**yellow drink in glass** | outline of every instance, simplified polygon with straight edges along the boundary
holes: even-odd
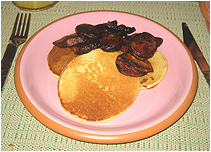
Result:
[[[22,10],[26,10],[37,11],[47,9],[53,6],[54,4],[55,6],[56,1],[13,1],[14,6],[15,5]]]

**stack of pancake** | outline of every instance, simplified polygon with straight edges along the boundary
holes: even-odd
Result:
[[[65,110],[73,116],[83,121],[96,122],[103,122],[111,119],[120,115],[132,105],[135,100],[140,88],[141,89],[147,89],[152,88],[158,84],[161,81],[165,74],[167,69],[167,61],[165,57],[160,52],[156,51],[152,58],[149,59],[149,61],[152,65],[154,72],[151,72],[144,76],[140,77],[132,77],[121,74],[118,70],[116,66],[116,59],[118,55],[122,54],[122,51],[116,52],[106,52],[100,49],[94,50],[86,54],[81,55],[77,55],[71,52],[69,48],[61,48],[54,46],[47,58],[49,69],[53,75],[59,78],[57,87],[58,92],[58,96],[62,106]]]

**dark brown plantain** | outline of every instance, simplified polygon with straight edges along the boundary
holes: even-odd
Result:
[[[160,45],[162,44],[163,40],[160,38],[155,37],[149,33],[145,32],[141,33],[140,33],[132,35],[132,39],[130,45],[131,51],[133,55],[141,60],[147,59],[152,57],[155,52]]]
[[[152,72],[153,70],[151,65],[149,61],[146,60],[142,61],[141,61],[132,56],[131,53],[126,53],[119,55],[116,60],[116,64],[119,71],[121,73],[125,75],[136,77],[140,77],[146,75],[148,72]]]
[[[83,38],[79,36],[75,33],[70,35],[65,36],[60,39],[53,42],[54,45],[61,48],[71,47],[72,46],[80,43],[84,43],[86,40]]]

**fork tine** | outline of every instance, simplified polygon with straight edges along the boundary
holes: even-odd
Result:
[[[25,12],[24,21],[22,27],[22,28],[20,36],[23,36],[24,31],[25,27],[27,14]]]
[[[29,13],[29,15],[27,23],[26,30],[24,36],[25,37],[29,36],[28,35],[30,23],[31,13]]]
[[[16,17],[16,18],[13,28],[11,36],[12,37],[15,35],[18,22],[19,16],[19,12]]]
[[[21,13],[21,16],[19,22],[18,29],[16,35],[19,36],[21,28],[22,19],[23,17],[23,13]]]

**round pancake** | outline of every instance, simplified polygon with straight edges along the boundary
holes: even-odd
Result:
[[[106,121],[118,116],[131,106],[135,100],[139,90],[139,78],[126,76],[119,72],[116,66],[116,57],[123,52],[105,52],[100,49],[96,49],[86,54],[79,56],[72,60],[69,64],[63,71],[60,76],[58,83],[58,96],[60,100],[62,106],[67,112],[83,121],[96,122],[101,122]]]
[[[69,63],[69,62],[77,56],[71,49],[72,48],[60,48],[56,46],[54,46],[48,55],[47,60],[49,69],[54,76],[59,78],[60,75],[62,71]]]
[[[167,61],[164,55],[160,52],[156,51],[154,55],[152,55],[154,56],[148,59],[148,60],[151,64],[153,68],[153,72],[150,72],[144,76],[143,76],[139,78],[140,80],[140,89],[149,89],[155,87],[163,78],[164,77],[167,70]]]

